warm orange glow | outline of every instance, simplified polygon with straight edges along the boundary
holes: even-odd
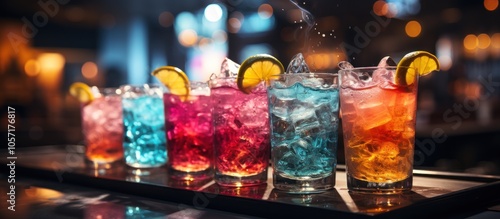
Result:
[[[500,49],[500,33],[496,33],[492,35],[491,39],[491,43],[492,47],[496,49]]]
[[[420,35],[422,29],[420,23],[417,21],[410,21],[406,24],[405,29],[405,31],[408,36],[411,37],[416,37]]]
[[[498,0],[484,0],[484,3],[483,3],[486,10],[491,11],[493,11],[497,9],[499,4]]]
[[[27,75],[32,77],[36,76],[40,73],[41,67],[40,69],[40,65],[36,60],[32,59],[29,59],[25,64],[24,69]]]
[[[238,19],[233,17],[228,20],[229,28],[228,27],[229,32],[234,33],[240,32],[238,31],[240,30],[242,23],[241,25],[241,21]]]
[[[317,71],[329,70],[337,67],[338,62],[346,59],[344,53],[336,52],[326,52],[322,53],[318,53],[310,54],[305,55],[305,60],[311,69],[313,69]]]
[[[465,88],[465,94],[468,99],[477,99],[480,97],[481,93],[481,86],[479,83],[475,82],[470,82],[469,84],[468,82]]]
[[[98,69],[97,65],[93,62],[87,62],[83,64],[81,70],[83,77],[87,78],[88,79],[94,78],[98,73]]]
[[[65,64],[65,60],[64,56],[58,53],[44,53],[39,55],[37,60],[40,66],[40,73],[37,79],[41,86],[47,89],[57,89],[60,84],[60,81],[62,77],[62,71]]]
[[[164,27],[169,27],[173,24],[174,18],[173,14],[167,11],[165,11],[161,13],[158,18],[159,24]]]
[[[180,44],[186,47],[189,47],[195,45],[198,39],[198,35],[197,35],[196,31],[195,31],[191,29],[186,29],[188,30],[184,30],[178,34],[178,39],[180,43]]]
[[[65,62],[65,59],[61,54],[57,53],[43,53],[45,54],[41,54],[38,58],[38,62],[40,63],[41,71],[43,74],[44,72],[51,73],[56,73],[62,70],[64,66]]]
[[[267,4],[263,4],[259,6],[258,10],[258,14],[262,19],[266,19],[270,18],[273,14],[273,9],[271,5]]]
[[[473,50],[477,48],[478,44],[478,39],[474,34],[470,34],[466,36],[463,41],[464,48],[468,50]]]
[[[37,193],[38,198],[49,199],[55,199],[61,197],[63,194],[57,191],[49,189],[41,188],[37,188],[36,195]]]
[[[380,16],[384,16],[388,14],[389,8],[388,4],[385,1],[379,0],[373,4],[373,11],[376,15]]]
[[[480,49],[485,49],[489,47],[491,42],[490,37],[486,34],[482,33],[484,34],[479,34],[477,38],[478,39],[478,43],[477,47]]]

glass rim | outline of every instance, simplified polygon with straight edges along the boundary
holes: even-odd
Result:
[[[344,69],[340,69],[339,72],[354,71],[364,71],[380,69],[385,69],[396,70],[397,68],[397,66],[387,66],[383,67],[373,66],[366,66],[364,67],[359,67]],[[400,68],[404,68],[409,69],[414,67],[406,66],[400,66]]]
[[[338,73],[319,72],[311,72],[309,73],[306,72],[302,73],[290,73],[274,74],[270,76],[280,76],[297,75],[327,75],[338,76]]]
[[[160,88],[164,86],[160,84],[146,83],[144,84],[136,85],[132,84],[128,84],[120,85],[118,88],[118,89],[122,89],[127,87],[128,88],[147,88],[145,87],[152,88]]]

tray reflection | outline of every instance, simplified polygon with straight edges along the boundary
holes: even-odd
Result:
[[[273,188],[271,176],[265,185],[246,187],[225,187],[217,185],[211,178],[204,178],[198,179],[194,178],[178,179],[170,177],[166,167],[143,169],[139,172],[126,166],[123,162],[114,163],[112,168],[95,170],[92,165],[86,165],[81,145],[67,145],[65,146],[49,146],[32,148],[28,150],[18,150],[18,156],[23,158],[18,165],[36,169],[51,170],[58,176],[59,181],[65,181],[65,174],[76,174],[80,176],[93,178],[108,179],[112,182],[124,181],[133,183],[131,189],[136,185],[152,185],[157,187],[183,189],[201,193],[210,200],[220,196],[234,197],[274,203],[279,203],[331,210],[341,212],[360,213],[364,215],[374,215],[381,214],[423,202],[432,198],[438,197],[462,190],[485,184],[484,182],[464,181],[414,176],[414,186],[411,192],[403,194],[391,195],[361,194],[348,191],[345,174],[342,170],[337,171],[337,181],[334,189],[318,194],[290,194]]]

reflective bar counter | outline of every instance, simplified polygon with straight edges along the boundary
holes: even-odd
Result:
[[[0,183],[1,197],[5,200],[9,199],[10,185],[15,185],[15,198],[16,212],[8,210],[9,202],[2,201],[0,212],[1,218],[156,218],[303,218],[412,218],[419,217],[442,218],[446,217],[459,218],[498,218],[500,214],[500,176],[478,175],[421,170],[414,170],[413,187],[410,193],[384,195],[353,193],[348,191],[344,166],[338,165],[335,188],[322,193],[312,194],[289,194],[273,188],[270,170],[267,184],[247,187],[223,187],[216,184],[212,179],[198,180],[181,180],[169,178],[166,167],[151,169],[147,175],[136,175],[123,163],[119,163],[107,170],[95,170],[90,167],[85,166],[83,145],[58,145],[17,149],[15,164],[15,184],[8,183],[10,167],[5,165],[11,162],[6,154],[2,155],[1,161],[7,171],[2,171],[1,175],[3,179]]]

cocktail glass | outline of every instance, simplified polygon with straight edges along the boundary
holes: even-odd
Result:
[[[82,123],[82,129],[86,144],[86,159],[97,169],[106,169],[110,168],[110,164],[122,159],[124,155],[123,148],[123,131],[122,114],[121,99],[117,88],[102,88],[92,87],[91,90],[95,99],[81,107]]]
[[[235,77],[221,77],[210,80],[211,95],[213,100],[214,141],[215,153],[215,180],[219,185],[228,186],[245,186],[263,184],[267,182],[267,172],[270,156],[268,108],[265,83],[262,83],[253,90],[250,94],[246,94],[238,89]]]
[[[167,142],[169,175],[173,178],[186,180],[201,179],[213,176],[213,136],[212,113],[212,105],[210,95],[210,90],[207,83],[197,82],[191,82],[189,96],[180,96],[172,94],[168,92],[164,93],[165,122]]]
[[[163,97],[163,91],[160,86],[146,84],[142,86],[137,86],[125,85],[121,87],[123,112],[124,138],[123,146],[126,164],[134,168],[150,168],[162,166],[167,162],[167,153],[166,146],[164,108],[162,97]],[[137,170],[138,175],[145,171]]]
[[[348,189],[352,191],[382,193],[397,193],[410,190],[412,186],[412,177],[414,149],[416,101],[418,78],[415,73],[414,84],[405,86],[394,84],[394,80],[396,67],[367,67],[344,69],[339,71],[341,84],[340,94],[342,122],[347,173]]]
[[[315,193],[334,188],[337,157],[339,94],[338,74],[328,73],[290,73],[279,75],[273,78],[267,91],[268,95],[271,126],[272,161],[273,171],[273,183],[275,188],[292,193]]]

